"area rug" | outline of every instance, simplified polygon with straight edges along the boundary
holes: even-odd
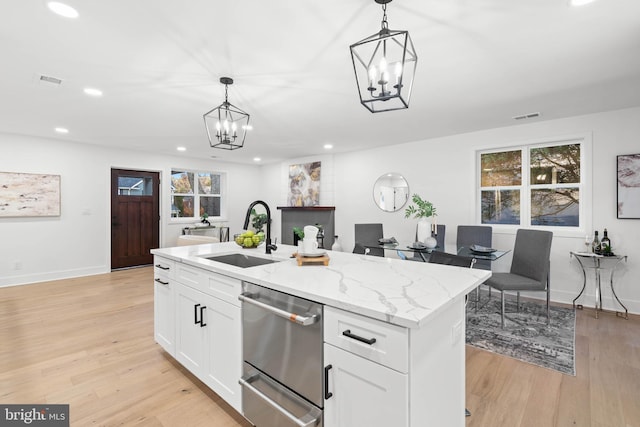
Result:
[[[549,327],[546,323],[546,306],[544,301],[536,302],[521,301],[520,311],[516,313],[515,298],[506,298],[505,329],[500,328],[500,296],[495,294],[489,299],[487,294],[482,294],[477,312],[475,308],[475,293],[471,293],[467,309],[466,343],[472,346],[571,375],[575,375],[574,355],[575,339],[575,311],[571,308],[550,306],[551,320]]]

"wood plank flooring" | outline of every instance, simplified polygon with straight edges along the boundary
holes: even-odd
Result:
[[[71,426],[154,426],[177,427],[187,426],[248,427],[249,423],[162,350],[153,340],[153,271],[150,266],[94,276],[0,289],[0,403],[70,403]],[[631,316],[628,321],[605,312],[596,320],[592,310],[577,311],[576,339],[577,377],[572,377],[467,346],[466,405],[473,414],[466,419],[466,427],[578,426],[583,427],[640,427],[640,316]]]

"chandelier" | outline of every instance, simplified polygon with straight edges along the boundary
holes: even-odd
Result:
[[[228,77],[221,77],[219,82],[225,85],[225,101],[221,104],[203,115],[204,120],[210,145],[213,148],[232,150],[238,149],[243,147],[247,130],[250,129],[249,124],[250,115],[232,104],[228,100],[228,86],[233,84],[233,79]]]
[[[417,57],[412,41],[407,31],[389,30],[386,12],[387,4],[393,0],[375,0],[375,2],[382,5],[383,15],[380,31],[350,46],[351,53],[361,104],[373,113],[408,108],[415,72]]]

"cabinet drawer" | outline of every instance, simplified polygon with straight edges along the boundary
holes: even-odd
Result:
[[[176,280],[185,285],[187,285],[199,290],[204,291],[206,285],[208,272],[202,269],[197,268],[186,265],[178,262],[175,268],[176,276],[175,275]]]
[[[161,277],[159,276],[169,277],[173,278],[175,271],[175,261],[160,257],[154,255],[154,277]]]
[[[209,273],[207,279],[207,286],[205,292],[210,295],[216,297],[233,305],[239,307],[242,305],[238,297],[242,290],[241,280],[218,274],[213,273]]]
[[[324,341],[345,350],[403,373],[408,373],[408,329],[331,307],[326,306],[324,310]]]

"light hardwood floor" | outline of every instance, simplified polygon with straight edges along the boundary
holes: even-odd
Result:
[[[109,426],[124,425],[180,427],[184,426],[247,427],[251,425],[163,351],[153,340],[153,271],[150,266],[95,276],[0,289],[0,403],[70,403],[71,426]],[[572,377],[467,346],[467,392],[466,405],[473,413],[465,420],[468,427],[568,426],[589,427],[640,427],[640,316],[631,316],[628,321],[606,313],[595,319],[591,310],[577,311],[576,347],[577,377]]]

